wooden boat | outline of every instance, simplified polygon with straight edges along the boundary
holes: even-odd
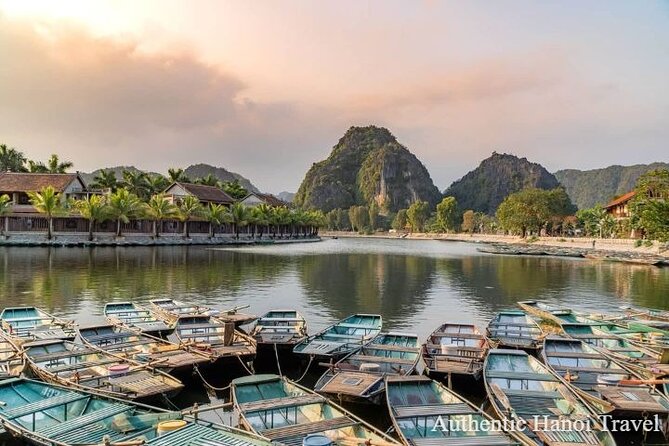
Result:
[[[297,344],[292,351],[296,353],[312,356],[320,360],[335,361],[363,346],[369,342],[380,333],[382,325],[382,316],[373,314],[356,314],[348,317]]]
[[[314,390],[329,397],[335,397],[342,401],[361,403],[382,404],[384,399],[385,385],[384,380],[385,376],[403,376],[413,374],[420,359],[420,347],[417,334],[389,333],[382,333],[373,339],[370,343],[347,356],[328,369],[321,377],[315,385]]]
[[[141,308],[137,304],[130,302],[117,302],[105,304],[103,312],[109,322],[113,324],[135,329],[148,334],[161,337],[169,335],[173,330],[173,326],[168,325],[165,321],[158,319],[150,310]]]
[[[525,433],[539,445],[554,446],[582,446],[591,445],[614,446],[615,442],[608,431],[603,430],[596,415],[580,396],[574,393],[565,382],[537,360],[522,350],[511,350],[493,349],[489,353],[484,366],[484,380],[489,399],[497,416],[518,423],[522,420],[526,420],[527,426]],[[565,430],[566,425],[565,420],[574,422],[579,419],[589,425],[587,430]]]
[[[656,321],[669,322],[669,310],[654,309],[650,308],[640,307],[626,306],[621,308],[629,318],[651,320]]]
[[[26,379],[14,379],[0,382],[0,400],[6,403],[0,410],[0,420],[4,429],[27,443],[43,446],[85,445],[164,446],[270,446],[270,442],[258,436],[225,426],[197,420],[180,412],[170,411],[108,397],[102,395]]]
[[[173,343],[166,340],[120,326],[108,325],[96,325],[78,329],[79,337],[83,343],[93,348],[118,355],[155,368],[174,375],[186,373],[190,374],[196,366],[212,363],[213,356],[197,349],[190,349],[182,345]]]
[[[257,375],[234,379],[231,384],[231,390],[234,406],[240,417],[240,427],[263,436],[284,445],[301,445],[305,437],[315,435],[326,436],[333,445],[375,445],[382,446],[399,444],[394,440],[344,409],[312,391],[277,375]]]
[[[515,348],[534,350],[538,349],[541,344],[541,336],[542,332],[537,323],[524,312],[515,310],[507,310],[497,313],[490,322],[487,328],[487,336],[494,342],[500,346]]]
[[[622,416],[649,414],[659,414],[666,417],[669,412],[669,400],[652,387],[643,384],[649,376],[643,377],[632,373],[617,362],[606,356],[592,347],[579,340],[550,336],[545,339],[542,354],[543,361],[553,372],[562,377],[577,392],[585,399],[597,398],[599,404],[593,407],[602,408],[601,414],[613,412],[617,415]]]
[[[425,362],[427,374],[434,379],[441,379],[446,378],[450,380],[453,376],[466,376],[476,379],[480,378],[482,372],[484,359],[490,347],[488,340],[478,329],[475,325],[447,323],[442,325],[429,335],[426,342],[423,346],[423,358]]]
[[[1,331],[0,332],[0,380],[18,376],[21,374],[25,366],[25,361],[20,349],[7,334]]]
[[[145,364],[140,363],[78,344],[61,340],[32,341],[23,345],[29,366],[34,375],[45,381],[59,384],[69,387],[96,392],[106,395],[132,400],[149,399],[164,395],[173,396],[183,388],[183,384],[178,380]]]
[[[58,339],[73,340],[76,335],[73,322],[64,320],[50,314],[43,310],[36,307],[13,307],[5,308],[0,315],[0,319],[2,330],[10,336],[21,341],[43,339]]]
[[[307,337],[307,326],[306,321],[300,313],[294,310],[273,310],[266,313],[256,321],[256,323],[250,333],[257,343],[258,349],[264,348],[275,349],[288,349],[292,350],[293,346]]]
[[[201,351],[211,356],[213,360],[218,361],[230,359],[235,362],[239,360],[245,363],[252,361],[256,354],[256,344],[253,338],[237,330],[232,322],[225,323],[206,315],[184,315],[177,319],[175,331],[168,339],[188,348]]]
[[[204,306],[189,304],[178,300],[166,298],[167,299],[155,299],[150,301],[151,307],[167,321],[174,320],[179,316],[188,315],[202,315],[213,316],[223,322],[232,322],[238,327],[248,324],[256,320],[257,316],[240,312],[242,310],[249,307],[248,305],[234,307],[226,310],[220,310]]]
[[[431,445],[459,446],[530,445],[534,446],[534,442],[522,433],[506,432],[499,430],[474,430],[481,420],[493,421],[490,416],[465,399],[439,383],[425,376],[389,376],[386,381],[387,393],[387,404],[395,430],[404,444],[412,446]],[[459,430],[448,430],[439,428],[439,423],[444,423],[447,427],[449,420],[455,421],[463,427]]]

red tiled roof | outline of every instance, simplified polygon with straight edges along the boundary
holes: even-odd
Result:
[[[631,191],[609,202],[604,208],[607,209],[614,207],[618,205],[623,204],[629,201],[635,196],[636,192],[635,191]]]
[[[175,183],[166,190],[168,190],[175,185],[179,185],[190,194],[196,197],[201,201],[223,204],[231,204],[235,201],[230,196],[220,189],[214,186],[210,186],[198,184],[186,183]]]
[[[52,186],[57,192],[62,192],[74,181],[78,180],[78,174],[74,173],[70,174],[25,173],[4,172],[0,174],[0,191],[5,192],[33,192],[38,191],[48,186]]]

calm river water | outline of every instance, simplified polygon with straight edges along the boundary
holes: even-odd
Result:
[[[453,242],[377,239],[329,239],[318,243],[220,249],[201,247],[61,248],[0,248],[0,306],[39,305],[56,314],[84,322],[101,321],[100,313],[105,302],[116,300],[142,301],[162,296],[223,308],[249,304],[251,312],[259,314],[276,307],[296,308],[306,316],[312,332],[354,312],[382,313],[385,328],[417,332],[422,338],[443,321],[475,322],[484,325],[493,313],[524,299],[544,299],[573,307],[612,308],[629,303],[662,308],[669,308],[669,269],[644,266],[561,258],[500,256],[479,253],[475,244]]]

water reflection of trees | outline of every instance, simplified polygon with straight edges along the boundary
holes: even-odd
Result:
[[[251,282],[270,282],[280,276],[288,265],[288,261],[258,254],[206,249],[201,247],[134,247],[130,248],[12,248],[0,249],[0,307],[12,305],[35,304],[67,314],[78,313],[83,302],[103,303],[112,299],[129,299],[162,296],[173,296],[187,300],[196,299],[202,303],[216,304],[222,293],[233,296]]]
[[[307,302],[314,305],[327,307],[330,311],[329,316],[333,319],[340,319],[352,313],[381,313],[384,317],[384,326],[391,328],[409,315],[413,315],[422,310],[429,300],[427,293],[433,286],[436,259],[427,257],[372,254],[339,254],[335,255],[307,256],[299,258],[297,266]]]

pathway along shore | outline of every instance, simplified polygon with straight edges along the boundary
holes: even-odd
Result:
[[[350,232],[321,232],[321,236],[325,238],[333,237],[372,238],[425,240],[457,241],[483,244],[478,251],[494,254],[511,255],[537,255],[583,258],[639,264],[662,266],[669,266],[669,250],[666,245],[655,242],[650,246],[636,246],[637,241],[633,239],[596,239],[584,237],[573,238],[551,237],[540,237],[531,242],[516,236],[477,234],[443,234],[421,233],[405,234],[384,232],[370,235],[362,235]]]

